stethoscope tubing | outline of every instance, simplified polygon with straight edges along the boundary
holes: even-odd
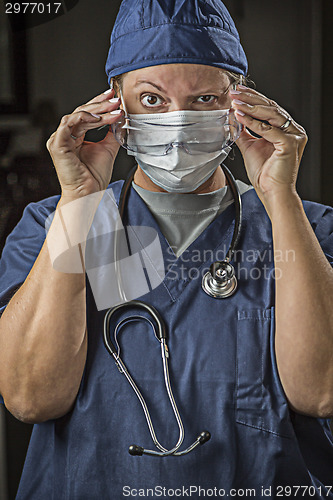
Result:
[[[125,376],[139,400],[142,406],[151,436],[155,446],[161,451],[159,452],[154,450],[142,449],[143,453],[154,456],[166,456],[175,454],[182,444],[184,439],[184,428],[182,422],[173,394],[171,387],[168,365],[168,350],[166,342],[166,329],[163,321],[156,309],[149,305],[140,301],[131,301],[124,304],[121,304],[109,310],[105,316],[104,321],[104,342],[107,349],[114,358],[120,372]],[[117,325],[114,331],[115,335],[115,339],[118,349],[115,348],[111,339],[110,328],[110,321],[113,314],[122,309],[136,306],[148,310],[155,320],[158,327],[158,335],[156,335],[153,323],[147,317],[135,317],[147,320],[154,330],[155,336],[160,343],[162,360],[163,364],[164,381],[167,392],[177,423],[179,430],[179,435],[177,443],[172,449],[168,450],[159,443],[156,434],[148,408],[143,396],[137,385],[130,374],[125,364],[120,357],[119,353],[120,349],[116,336],[118,330],[120,326],[125,320]]]
[[[240,192],[234,177],[228,168],[224,165],[222,165],[222,168],[232,192],[235,204],[235,221],[234,230],[230,246],[226,255],[223,261],[230,263],[233,257],[236,248],[238,244],[241,232],[242,226],[242,202]]]

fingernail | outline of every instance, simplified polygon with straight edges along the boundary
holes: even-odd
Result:
[[[111,103],[116,103],[120,101],[119,98],[115,97],[111,99],[108,101]]]
[[[121,114],[121,110],[119,109],[117,110],[115,110],[113,111],[109,113],[113,115]]]
[[[93,113],[89,113],[94,117],[97,118],[101,118],[101,116]]]
[[[247,104],[242,101],[237,99],[233,99],[233,102],[237,104],[238,104],[242,105]]]
[[[111,93],[113,89],[108,89],[102,94],[107,94]]]
[[[241,94],[241,92],[237,90],[234,89],[230,89],[230,94]]]
[[[247,90],[249,88],[241,84],[238,84],[237,86],[238,88]]]
[[[241,116],[245,116],[245,113],[240,110],[235,110],[235,114],[237,114]]]

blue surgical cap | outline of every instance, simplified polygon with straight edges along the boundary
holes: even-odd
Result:
[[[123,0],[116,19],[111,36],[111,44],[106,64],[106,71],[109,83],[112,77],[140,68],[157,65],[175,63],[188,63],[210,65],[244,75],[247,75],[247,59],[240,42],[239,34],[229,13],[222,1],[217,0]]]

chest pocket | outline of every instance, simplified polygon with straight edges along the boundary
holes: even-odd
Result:
[[[249,426],[278,435],[286,437],[293,437],[293,430],[289,415],[289,409],[279,377],[276,364],[274,345],[274,308],[265,310],[257,309],[238,312],[237,337],[236,395],[236,419],[237,423]]]

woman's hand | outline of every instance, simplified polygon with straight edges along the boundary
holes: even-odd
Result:
[[[114,91],[108,92],[97,96],[87,103],[75,109],[73,113],[62,118],[58,128],[51,136],[47,143],[47,147],[49,151],[56,169],[62,192],[62,197],[72,199],[79,198],[106,189],[110,181],[113,166],[119,147],[112,133],[108,133],[102,141],[96,143],[84,141],[85,133],[89,130],[114,123],[119,117],[121,110],[116,114],[120,101],[114,98]]]
[[[332,306],[333,288],[333,272],[307,217],[295,187],[299,166],[307,139],[304,129],[291,118],[288,113],[274,102],[255,91],[242,86],[237,86],[238,93],[230,91],[237,118],[242,124],[262,137],[257,139],[244,129],[237,143],[242,153],[249,178],[265,207],[271,222],[274,253],[275,295],[275,350],[278,371],[284,391],[290,406],[294,411],[314,417],[329,418],[333,416],[333,310]]]
[[[280,193],[296,193],[295,187],[299,166],[307,140],[306,131],[290,117],[287,112],[276,103],[253,89],[238,85],[236,90],[230,90],[230,95],[232,99],[232,106],[235,110],[238,121],[243,124],[244,128],[237,142],[244,159],[245,165],[249,179],[266,208],[268,208],[271,198]],[[246,127],[262,137],[255,138],[245,127]],[[287,119],[291,123],[284,129],[280,129],[284,124],[288,125]]]

